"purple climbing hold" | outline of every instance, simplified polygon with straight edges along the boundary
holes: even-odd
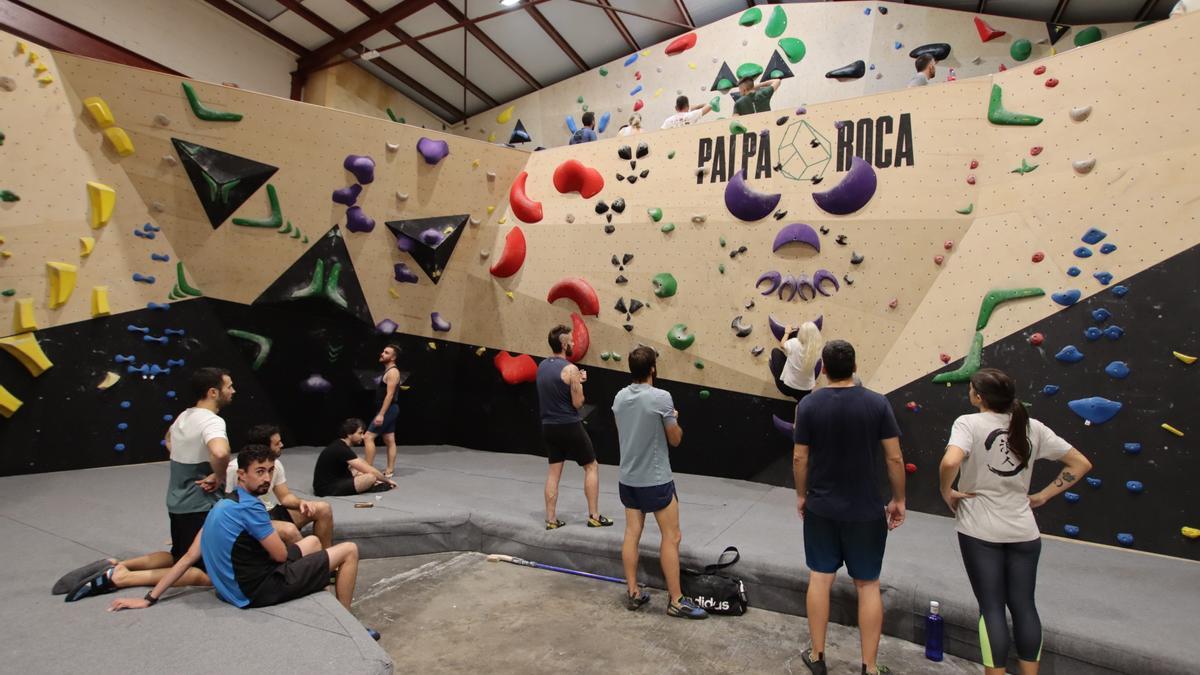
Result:
[[[366,215],[359,206],[352,206],[347,209],[346,218],[346,226],[347,230],[357,233],[367,233],[372,231],[375,227],[375,220]]]
[[[826,269],[818,269],[814,276],[812,283],[813,287],[822,295],[828,297],[833,295],[822,286],[822,282],[828,282],[832,283],[834,292],[840,291],[840,284],[836,276]]]
[[[772,252],[776,252],[781,248],[790,243],[800,243],[810,245],[818,254],[821,249],[819,235],[811,226],[803,223],[793,223],[780,229],[774,240]]]
[[[877,190],[877,177],[871,165],[860,157],[854,156],[848,171],[839,183],[828,191],[811,193],[813,200],[822,210],[837,215],[846,215],[862,209],[871,199]]]
[[[1122,297],[1128,293],[1129,289],[1127,286],[1121,285],[1116,285],[1111,290],[1114,296],[1118,297]]]
[[[402,251],[412,253],[417,249],[418,243],[417,241],[407,236],[397,237],[397,248]]]
[[[772,415],[772,422],[776,430],[790,440],[793,440],[794,424],[784,420],[775,415]]]
[[[448,142],[442,140],[435,140],[423,137],[417,142],[417,150],[422,156],[427,164],[436,165],[450,153]]]
[[[765,292],[761,292],[761,295],[765,296],[773,294],[779,288],[782,281],[782,276],[780,272],[776,271],[769,271],[763,273],[757,280],[755,286],[758,290],[764,281],[770,282],[770,286]]]
[[[318,374],[313,374],[301,383],[301,389],[306,392],[311,393],[325,393],[333,389],[333,385],[329,381]]]
[[[440,230],[436,228],[428,228],[419,233],[418,237],[419,241],[432,248],[438,246],[445,238],[445,234]]]
[[[398,328],[398,324],[389,318],[385,318],[376,325],[376,332],[380,334],[389,335],[395,333]]]
[[[1122,408],[1122,404],[1102,397],[1095,396],[1090,398],[1073,400],[1068,403],[1069,408],[1089,424],[1102,424],[1112,419]],[[1088,483],[1093,487],[1099,487],[1100,479],[1089,478]]]
[[[1091,257],[1093,253],[1092,253],[1091,249],[1085,246],[1081,246],[1076,248],[1073,252],[1074,255],[1079,258],[1086,258]]]
[[[432,312],[430,316],[431,320],[432,329],[441,332],[448,332],[451,328],[451,324],[449,321],[442,318],[439,312]]]
[[[1126,363],[1122,361],[1114,361],[1106,366],[1105,371],[1106,374],[1115,379],[1124,379],[1130,375],[1130,369]]]
[[[394,278],[397,282],[404,283],[418,283],[418,276],[409,268],[407,264],[403,262],[395,263],[394,270]]]
[[[783,275],[781,282],[778,288],[778,299],[790,302],[796,298],[798,281],[793,275]],[[787,291],[787,297],[784,296]]]
[[[346,187],[334,190],[332,194],[332,201],[346,206],[353,206],[356,202],[362,190],[362,186],[356,183]]]
[[[795,114],[797,115],[801,115],[806,114],[807,110],[805,106],[800,106],[795,110]]]
[[[1068,345],[1060,350],[1054,357],[1061,362],[1068,363],[1076,363],[1080,361],[1084,358],[1084,354],[1077,349],[1074,345]]]
[[[768,320],[769,329],[777,341],[783,340],[785,326],[774,319],[773,316],[769,315]],[[812,321],[820,331],[823,327],[823,315],[821,315]]]
[[[817,291],[810,278],[807,274],[801,274],[796,281],[796,295],[803,301],[814,300],[817,295]],[[807,288],[810,293],[806,296],[803,290]]]
[[[1098,323],[1103,323],[1112,317],[1111,312],[1105,308],[1100,307],[1092,311],[1091,315],[1093,320]]]
[[[1080,276],[1081,272],[1080,268],[1072,266],[1067,269],[1066,274],[1067,272],[1068,276],[1075,277]]]
[[[1086,329],[1085,334],[1086,339],[1090,341],[1095,341],[1099,340],[1102,336],[1102,330],[1099,328],[1094,326]]]
[[[1082,241],[1090,245],[1095,245],[1104,239],[1107,235],[1107,233],[1094,227],[1088,230],[1081,238]]]
[[[363,185],[372,183],[374,179],[375,163],[373,159],[367,156],[354,155],[352,154],[346,157],[343,164],[344,168],[355,176],[357,182]]]
[[[746,184],[746,170],[741,170],[728,183],[725,190],[725,204],[730,213],[741,220],[749,222],[760,220],[774,211],[782,196],[781,193],[772,194],[759,192],[752,189]]]
[[[1081,297],[1081,291],[1077,289],[1071,289],[1069,290],[1051,294],[1051,296],[1053,301],[1063,306],[1068,307],[1078,302]]]
[[[1113,279],[1113,275],[1108,272],[1104,272],[1095,272],[1092,276],[1096,279],[1103,285],[1107,285],[1111,283]]]
[[[1099,249],[1100,253],[1106,255],[1111,253],[1117,249],[1117,245],[1110,243],[1105,243]]]
[[[1124,330],[1119,326],[1114,324],[1109,326],[1104,329],[1104,336],[1111,341],[1119,340],[1124,334]]]
[[[1060,387],[1058,385],[1048,384],[1043,387],[1042,391],[1043,395],[1048,396],[1052,396],[1056,394],[1060,391]]]

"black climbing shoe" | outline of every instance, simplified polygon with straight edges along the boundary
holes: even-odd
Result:
[[[545,530],[552,530],[557,529],[566,525],[565,521],[559,519],[554,521],[545,521]]]
[[[628,610],[634,611],[640,608],[650,601],[650,596],[648,592],[641,590],[638,595],[632,595],[626,592],[625,597],[625,605]]]
[[[801,656],[804,663],[814,675],[827,675],[828,672],[823,653],[818,654],[816,658],[812,658],[812,648],[804,650]]]
[[[605,516],[598,514],[595,517],[589,516],[588,523],[588,527],[607,527],[613,525],[613,521]]]

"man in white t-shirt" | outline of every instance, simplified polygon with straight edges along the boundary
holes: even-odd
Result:
[[[712,105],[708,103],[690,106],[688,96],[677,96],[675,109],[676,113],[665,120],[660,128],[663,129],[672,129],[690,125],[699,121],[703,116],[712,110]]]
[[[267,424],[253,426],[247,436],[247,445],[267,445],[275,456],[274,466],[268,492],[258,497],[263,503],[276,530],[285,544],[298,543],[302,537],[300,530],[309,523],[313,523],[313,533],[321,542],[323,548],[328,549],[332,544],[333,516],[328,502],[303,500],[290,491],[283,464],[280,459],[284,448],[279,427]],[[227,494],[237,494],[237,461],[231,461],[227,470],[225,488]]]
[[[909,88],[919,86],[926,86],[932,81],[936,74],[936,61],[932,55],[926,54],[921,54],[916,60],[914,65],[917,72],[907,85]]]

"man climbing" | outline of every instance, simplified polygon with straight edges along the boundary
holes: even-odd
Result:
[[[931,54],[921,54],[915,61],[915,66],[917,73],[908,83],[907,87],[927,86],[935,76],[936,72],[936,61]]]
[[[334,441],[321,452],[315,464],[312,483],[314,493],[318,496],[350,496],[369,491],[373,492],[393,489],[397,486],[393,481],[385,477],[379,470],[357,457],[352,447],[363,441],[364,431],[363,421],[352,418],[344,421],[341,426],[339,439]]]
[[[397,451],[395,436],[395,430],[399,409],[395,397],[400,381],[400,370],[395,366],[399,353],[399,346],[390,343],[382,350],[378,362],[384,365],[384,371],[377,386],[376,397],[377,412],[363,439],[366,464],[373,466],[376,449],[375,441],[376,437],[382,435],[387,448],[387,464],[383,475],[390,479],[394,474]]]
[[[690,107],[689,97],[681,95],[677,97],[675,107],[676,113],[668,117],[662,124],[661,129],[672,129],[697,123],[702,117],[713,109],[710,103],[699,104]]]
[[[781,79],[774,79],[763,82],[756,85],[753,77],[749,77],[739,80],[738,87],[740,95],[734,102],[734,116],[770,111],[770,103],[774,93],[778,91],[781,83]]]
[[[579,410],[585,402],[583,387],[587,374],[565,358],[572,355],[574,345],[570,327],[558,325],[548,333],[548,342],[553,355],[539,363],[536,379],[542,425],[542,439],[548,455],[549,467],[545,486],[546,530],[552,530],[564,526],[565,522],[556,517],[556,508],[559,485],[566,458],[570,457],[585,470],[584,490],[589,512],[588,527],[607,527],[614,523],[598,511],[599,470],[591,440],[583,426]]]
[[[569,142],[570,145],[591,142],[598,140],[598,137],[595,131],[595,114],[589,110],[582,115],[582,125],[573,134]]]

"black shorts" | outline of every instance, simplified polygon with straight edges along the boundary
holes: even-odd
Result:
[[[172,545],[170,553],[173,559],[177,562],[186,554],[204,525],[208,512],[196,512],[194,513],[168,513],[170,522],[170,533]],[[205,571],[202,557],[192,566]]]
[[[674,481],[663,484],[645,487],[632,487],[619,482],[619,495],[624,508],[638,510],[644,513],[656,513],[668,507],[676,496],[676,491]]]
[[[834,520],[814,513],[806,509],[803,524],[803,532],[806,563],[812,572],[835,574],[844,562],[851,579],[862,581],[873,581],[879,579],[885,550],[888,530],[886,519],[882,514],[879,519],[863,522]]]
[[[270,520],[295,524],[289,510],[281,504],[276,504],[269,512]]]
[[[553,464],[562,462],[569,458],[573,459],[579,466],[585,466],[596,461],[595,454],[591,440],[581,422],[562,424],[542,424],[542,437],[549,463]]]
[[[357,494],[355,483],[353,478],[340,478],[330,483],[323,485],[318,488],[314,485],[314,491],[315,495],[320,497],[335,496],[353,496]]]
[[[317,592],[325,588],[329,583],[331,573],[328,554],[324,549],[311,555],[302,556],[300,549],[294,544],[287,547],[287,561],[281,564],[259,585],[250,598],[250,607],[263,607],[276,605]]]

